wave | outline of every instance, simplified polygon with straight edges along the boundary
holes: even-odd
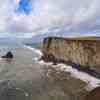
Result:
[[[68,72],[70,73],[72,77],[79,79],[85,82],[86,84],[87,82],[87,84],[86,88],[85,86],[86,90],[88,90],[88,91],[100,86],[100,80],[84,72],[79,71],[71,66],[67,65],[61,63],[56,65],[53,65],[52,62],[47,63],[43,61],[38,62],[43,65],[43,64],[48,65],[52,65],[52,67],[56,68],[58,70]]]
[[[30,46],[28,46],[24,45],[24,48],[26,48],[30,50],[35,52],[37,54],[41,56],[42,56],[42,53],[39,49],[33,48]]]
[[[55,65],[54,66],[52,62],[47,62],[49,63],[42,61],[44,60],[38,61],[38,57],[37,57],[35,58],[34,58],[39,64],[44,65],[48,65],[46,66],[53,65],[51,66],[57,69],[57,70],[66,71],[64,72],[69,72],[70,73],[72,77],[79,79],[85,82],[86,83],[87,83],[86,89],[89,90],[91,90],[99,86],[100,86],[100,80],[95,77],[92,76],[84,72],[82,72],[76,69],[71,66],[60,63],[60,64]],[[24,46],[24,47],[29,49],[33,51],[39,55],[40,56],[42,56],[43,55],[41,51],[38,49],[33,48],[29,46]]]

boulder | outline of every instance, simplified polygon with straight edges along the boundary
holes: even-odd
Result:
[[[11,58],[12,60],[13,56],[13,55],[11,51],[7,52],[4,56],[1,57],[4,58]]]

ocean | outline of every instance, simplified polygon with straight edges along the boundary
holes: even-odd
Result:
[[[86,88],[89,90],[90,89],[92,89],[97,86],[100,82],[99,80],[84,73],[80,72],[78,72],[75,68],[74,70],[71,66],[63,65],[65,64],[52,65],[52,62],[48,63],[43,62],[45,61],[41,61],[37,60],[41,57],[42,54],[41,51],[33,46],[34,45],[28,46],[24,45],[20,44],[22,45],[0,45],[0,56],[4,55],[9,51],[11,51],[13,53],[14,57],[12,60],[4,59],[0,58],[0,100],[79,100],[74,98],[79,98],[76,96],[81,96],[83,92],[81,94],[81,89]],[[86,92],[85,89],[84,92]],[[75,94],[77,93],[78,95]],[[81,74],[81,78],[80,76]]]

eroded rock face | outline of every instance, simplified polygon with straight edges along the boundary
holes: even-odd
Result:
[[[83,66],[84,67],[94,69],[100,72],[100,40],[95,38],[96,39],[84,39],[72,38],[68,39],[70,38],[65,38],[51,37],[47,37],[49,38],[45,38],[43,42],[43,47],[42,51],[44,55],[44,60],[50,60],[51,62],[51,54],[53,58],[52,61],[56,62],[60,62],[60,61],[68,63],[72,63]]]

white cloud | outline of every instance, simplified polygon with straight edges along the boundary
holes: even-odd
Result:
[[[99,25],[100,27],[100,22],[99,18],[100,16],[99,12],[100,6],[100,1],[98,0],[30,0],[30,4],[32,8],[32,10],[29,15],[21,14],[16,13],[15,10],[17,9],[19,0],[13,0],[13,3],[12,0],[0,0],[0,32],[4,32],[15,33],[17,37],[18,36],[22,36],[26,34],[26,36],[30,35],[31,36],[35,34],[50,32],[52,33],[55,32],[64,32],[67,34],[74,33],[75,31],[75,35],[77,33],[91,33],[95,34],[100,32]]]

